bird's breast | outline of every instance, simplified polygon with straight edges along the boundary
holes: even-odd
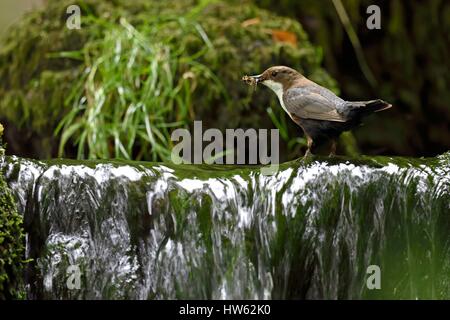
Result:
[[[283,87],[281,83],[276,82],[272,80],[265,80],[263,84],[269,88],[275,93],[278,98],[281,105],[284,110],[289,114],[289,113],[286,108],[283,99]]]

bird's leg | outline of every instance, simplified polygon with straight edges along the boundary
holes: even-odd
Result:
[[[311,151],[312,145],[313,145],[313,141],[311,137],[310,136],[306,136],[307,140],[307,151],[305,152],[304,159],[306,159],[308,157],[313,155]]]
[[[335,156],[336,153],[337,143],[335,139],[332,139],[332,141],[330,153],[329,155],[330,157]]]

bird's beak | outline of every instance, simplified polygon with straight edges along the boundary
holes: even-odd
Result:
[[[257,84],[263,81],[264,81],[263,76],[261,73],[260,75],[250,76],[250,78],[252,78],[255,82]]]

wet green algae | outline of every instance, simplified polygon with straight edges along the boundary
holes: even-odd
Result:
[[[242,127],[273,127],[265,109],[277,103],[269,93],[262,91],[255,95],[239,81],[241,75],[256,73],[273,64],[288,65],[303,72],[319,83],[336,91],[336,84],[320,66],[322,57],[320,49],[312,46],[300,24],[291,19],[283,18],[249,4],[239,5],[213,1],[182,1],[156,1],[80,1],[82,29],[72,31],[64,26],[67,18],[65,11],[71,1],[49,1],[45,8],[27,15],[16,27],[9,30],[0,50],[0,116],[10,128],[7,139],[10,144],[10,152],[37,158],[50,158],[56,156],[59,139],[70,139],[69,145],[61,151],[60,155],[96,158],[116,157],[147,160],[166,160],[170,146],[168,125],[189,126],[194,119],[202,119],[207,127],[225,128]],[[150,120],[150,126],[159,130],[154,135],[156,142],[148,140],[146,129],[138,130],[145,125],[143,117],[130,124],[121,123],[125,115],[141,100],[146,105],[145,114]],[[158,76],[158,81],[173,91],[160,90],[165,99],[157,98],[157,91],[149,97],[146,86],[135,83]],[[273,116],[280,119],[283,139],[289,140],[298,135],[298,128],[285,122],[281,110],[277,107]],[[271,30],[288,31],[297,38],[297,45],[276,41],[271,37]],[[160,64],[162,69],[155,74],[148,70],[152,67],[150,59],[157,59],[157,54],[168,55]],[[55,138],[54,132],[59,122],[70,111],[75,112]],[[98,144],[86,142],[85,150],[79,150],[84,131],[96,139]],[[100,108],[100,120],[93,123],[88,110]],[[113,55],[119,44],[112,42],[118,39],[123,42],[119,60]],[[93,97],[99,94],[102,89],[106,103],[103,107]],[[245,27],[241,23],[258,17],[262,22]],[[90,133],[90,126],[102,129],[98,134]],[[88,76],[96,66],[98,71],[92,74],[91,84]],[[134,54],[136,58],[131,69],[129,64]],[[138,32],[130,34],[129,26]],[[158,48],[155,55],[148,51]],[[126,91],[120,95],[120,86]],[[77,128],[69,126],[81,123]]]

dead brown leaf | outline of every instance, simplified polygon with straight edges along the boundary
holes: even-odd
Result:
[[[297,38],[296,34],[293,33],[288,31],[280,30],[271,30],[273,41],[278,42],[289,43],[293,45],[293,46],[297,46]]]

